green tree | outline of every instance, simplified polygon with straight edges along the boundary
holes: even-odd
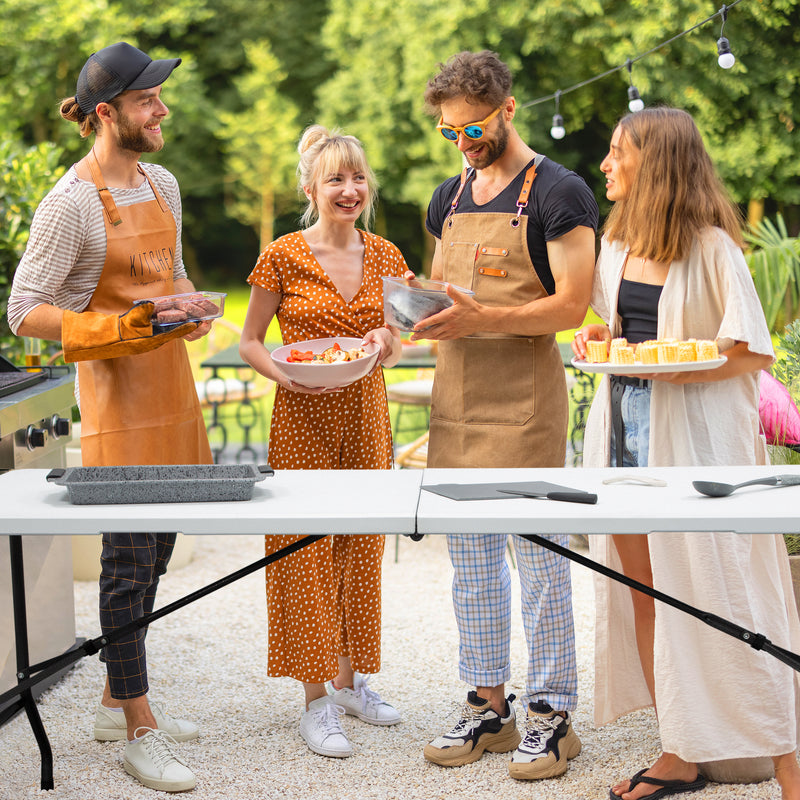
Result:
[[[230,214],[258,232],[262,250],[274,237],[276,203],[284,207],[291,206],[296,195],[294,173],[297,161],[296,144],[300,134],[297,111],[292,102],[281,96],[277,88],[285,77],[267,43],[246,45],[250,70],[236,80],[236,86],[242,97],[251,98],[251,104],[244,113],[220,112],[227,164],[227,207]]]
[[[730,71],[718,67],[716,43],[723,22],[719,17],[633,64],[632,78],[648,104],[665,103],[682,107],[694,116],[721,175],[737,201],[742,203],[769,198],[780,204],[800,203],[800,188],[796,179],[800,165],[800,149],[796,132],[800,96],[797,51],[800,35],[798,28],[800,5],[797,0],[779,0],[768,4],[746,0],[728,10],[724,31],[736,56],[736,63]],[[701,22],[712,13],[707,4],[696,0],[684,0],[665,5],[619,2],[604,5],[612,24],[597,16],[586,34],[596,41],[601,41],[609,67],[661,44],[675,34]],[[596,116],[610,123],[599,84],[591,85]],[[625,70],[602,84],[621,86],[629,77]]]
[[[53,144],[45,143],[30,148],[26,148],[12,141],[0,141],[0,345],[10,347],[10,352],[17,353],[18,341],[11,335],[6,316],[8,296],[14,272],[28,242],[30,225],[35,211],[43,196],[64,171],[58,163],[60,152]]]
[[[531,144],[580,172],[600,186],[597,167],[617,119],[627,111],[628,71],[620,68],[628,59],[649,53],[632,64],[631,78],[649,104],[660,102],[684,107],[695,116],[724,179],[740,202],[764,196],[784,204],[800,203],[800,150],[795,132],[800,68],[797,60],[799,0],[777,0],[769,5],[745,0],[729,11],[725,29],[738,60],[732,71],[721,70],[716,63],[716,45],[721,21],[717,19],[655,51],[647,52],[714,13],[705,1],[683,0],[664,5],[618,0],[577,4],[554,0],[525,4],[454,0],[445,6],[424,0],[389,3],[385,0],[332,0],[323,40],[329,51],[347,52],[347,59],[319,92],[320,106],[360,131],[385,178],[385,190],[423,205],[435,181],[459,168],[453,147],[446,154],[421,109],[422,91],[437,64],[459,50],[488,48],[497,51],[513,70],[519,111],[515,123]],[[554,102],[527,104],[611,70],[617,70],[601,80],[562,96],[561,109],[567,123],[568,137],[558,144],[548,137]]]
[[[338,68],[342,54],[338,48],[327,49],[322,45],[320,36],[329,12],[329,0],[263,0],[262,14],[270,22],[262,37],[281,66],[281,77],[276,86],[282,96],[291,100],[300,112],[300,123],[303,128],[318,121],[317,90]]]
[[[63,0],[44,4],[35,0],[4,0],[0,18],[0,78],[4,88],[0,95],[0,130],[2,134],[30,144],[51,141],[65,148],[66,158],[75,144],[68,128],[60,119],[57,106],[60,99],[74,94],[77,75],[87,55],[107,42],[98,45],[95,31],[117,27],[117,14],[102,0]]]
[[[254,225],[259,164],[246,154],[241,131],[249,130],[262,148],[270,146],[257,127],[269,111],[279,114],[271,130],[277,154],[312,121],[339,126],[361,138],[382,185],[379,222],[392,237],[395,224],[415,228],[425,242],[422,221],[433,186],[462,166],[457,149],[443,140],[421,106],[425,83],[440,63],[459,50],[489,48],[498,52],[514,71],[518,129],[532,146],[582,174],[593,187],[603,210],[607,207],[598,168],[615,122],[626,110],[629,73],[619,67],[633,57],[631,78],[648,104],[662,102],[684,107],[694,115],[725,181],[739,202],[752,205],[753,214],[782,212],[792,236],[800,225],[800,148],[797,143],[799,0],[743,0],[729,9],[725,30],[738,61],[731,71],[720,70],[715,60],[720,18],[660,48],[661,43],[707,18],[716,9],[704,0],[679,0],[663,5],[627,0],[543,0],[531,5],[504,0],[393,0],[172,0],[61,0],[45,5],[36,0],[4,0],[0,23],[0,137],[30,144],[51,140],[62,148],[64,165],[81,156],[87,147],[58,116],[58,100],[73,93],[75,78],[87,54],[114,41],[126,39],[156,56],[179,55],[185,60],[164,89],[172,113],[165,124],[167,147],[155,157],[178,176],[184,200],[184,243],[190,268],[199,263],[214,278],[242,278],[259,248]],[[285,224],[296,225],[295,179],[276,162],[268,167],[267,193],[275,192],[275,233]],[[559,142],[548,137],[555,102],[548,96],[608,72],[607,76],[561,96],[560,108],[569,135]],[[271,53],[278,62],[258,68],[253,52]]]
[[[48,140],[61,146],[65,166],[84,156],[89,144],[77,136],[77,127],[63,122],[58,112],[59,99],[74,94],[76,78],[88,54],[116,41],[126,40],[156,57],[181,56],[184,61],[165,87],[165,99],[172,112],[165,124],[167,147],[152,158],[173,171],[180,182],[184,204],[184,253],[197,281],[197,261],[224,274],[233,262],[251,262],[258,242],[249,231],[225,214],[225,159],[218,129],[217,110],[241,108],[241,99],[232,82],[247,66],[244,42],[262,37],[271,24],[252,0],[174,0],[168,5],[151,0],[62,0],[44,5],[36,0],[3,0],[3,11],[0,15],[0,112],[0,138],[16,138],[30,145]]]

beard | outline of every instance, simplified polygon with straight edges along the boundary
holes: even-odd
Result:
[[[471,158],[465,154],[465,158],[470,166],[479,170],[488,167],[502,156],[507,148],[509,136],[508,129],[504,121],[501,118],[497,133],[491,140],[484,137],[482,153],[475,159]]]
[[[146,135],[142,128],[135,125],[123,112],[118,112],[117,143],[121,149],[139,153],[156,152],[163,148],[165,142],[160,134],[157,138],[152,135]]]

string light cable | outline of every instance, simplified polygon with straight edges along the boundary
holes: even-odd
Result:
[[[554,100],[557,104],[550,135],[558,139],[563,138],[566,132],[563,118],[559,111],[560,97],[610,76],[624,69],[628,69],[629,77],[628,97],[630,111],[640,110],[645,107],[637,88],[633,85],[631,70],[633,64],[702,27],[717,18],[721,18],[720,36],[717,41],[718,63],[721,68],[730,69],[736,61],[731,49],[729,41],[723,34],[729,10],[743,1],[734,0],[730,4],[724,5],[712,15],[641,54],[629,58],[623,63],[593,77],[566,88],[521,104],[517,108],[527,108]]]

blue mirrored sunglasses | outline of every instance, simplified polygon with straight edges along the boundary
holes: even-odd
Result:
[[[444,124],[442,116],[437,126],[437,128],[446,139],[453,142],[457,141],[459,134],[462,133],[468,138],[474,140],[482,138],[485,132],[485,127],[500,111],[502,107],[493,111],[488,117],[481,121],[468,124],[464,126],[455,126]]]

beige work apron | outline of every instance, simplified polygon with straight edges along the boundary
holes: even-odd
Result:
[[[487,334],[440,342],[433,389],[427,466],[435,468],[503,467],[564,467],[568,409],[564,367],[554,333],[532,337]],[[528,217],[523,212],[536,173],[534,164],[529,170],[517,203],[517,213],[454,213],[469,176],[466,169],[442,231],[441,244],[444,280],[474,290],[476,301],[488,306],[522,305],[547,295],[535,269],[526,246]]]
[[[78,363],[81,409],[81,451],[83,466],[213,463],[205,427],[185,346],[178,338],[149,353]],[[103,204],[107,242],[106,257],[100,279],[86,310],[105,313],[120,313],[128,309],[135,300],[173,293],[173,261],[176,238],[176,225],[171,211],[148,177],[155,198],[149,201],[117,208],[105,183],[93,153],[88,157],[88,165]]]

